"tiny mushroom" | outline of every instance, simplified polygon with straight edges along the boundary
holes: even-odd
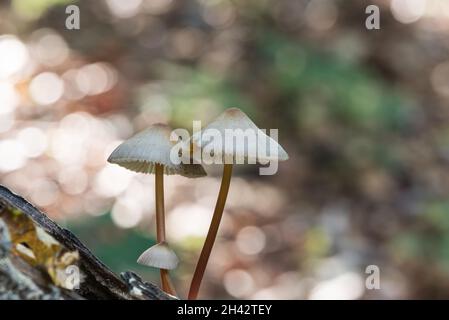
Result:
[[[215,241],[223,212],[231,180],[233,164],[238,163],[244,163],[240,160],[246,160],[250,163],[260,162],[265,163],[272,161],[283,161],[288,159],[288,155],[285,151],[275,140],[268,136],[254,124],[248,116],[240,110],[236,108],[230,108],[225,111],[200,132],[195,133],[192,137],[190,142],[195,150],[202,149],[206,149],[208,145],[212,145],[213,149],[209,149],[220,162],[224,164],[222,180],[213,216],[192,280],[188,296],[189,299],[196,299],[212,248]],[[240,134],[244,135],[248,134],[256,137],[256,141],[249,141],[247,146],[242,138],[234,145],[234,138],[230,141],[226,138],[229,134],[229,130],[232,138]],[[205,143],[202,135],[213,136],[217,136],[217,132],[219,137],[223,138],[218,144],[209,142]],[[208,135],[208,131],[213,133]],[[271,152],[266,152],[268,148]]]
[[[141,254],[137,261],[138,263],[143,265],[152,266],[156,268],[168,270],[172,270],[176,268],[179,262],[178,258],[172,249],[168,246],[166,242],[161,242],[153,246],[148,249]]]
[[[177,295],[170,281],[168,271],[175,268],[178,263],[178,259],[175,254],[169,247],[166,241],[163,175],[164,173],[168,175],[177,174],[190,178],[203,177],[206,173],[201,165],[197,164],[174,164],[171,160],[170,156],[171,150],[176,142],[170,140],[171,130],[169,126],[164,124],[155,124],[125,141],[116,148],[108,158],[108,162],[117,164],[130,170],[141,173],[155,173],[156,220],[157,238],[158,244],[146,250],[138,259],[138,263],[160,269],[161,282],[163,290],[172,295]]]
[[[140,264],[160,269],[162,287],[166,292],[171,294],[176,295],[173,284],[171,282],[168,274],[168,270],[172,270],[176,268],[179,262],[178,258],[174,251],[170,248],[166,242],[160,242],[146,250],[141,254],[137,261]]]

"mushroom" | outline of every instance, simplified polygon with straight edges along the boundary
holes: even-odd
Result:
[[[170,294],[175,295],[175,291],[170,281],[168,271],[175,268],[178,263],[178,259],[173,251],[169,247],[166,241],[165,226],[163,173],[169,175],[176,174],[191,178],[206,176],[206,173],[201,165],[197,164],[175,164],[171,161],[170,154],[172,148],[176,143],[170,140],[171,131],[170,127],[164,124],[155,124],[125,141],[116,148],[108,158],[108,162],[117,164],[130,170],[141,173],[155,173],[156,218],[157,240],[158,244],[146,250],[138,259],[138,263],[160,269],[161,282],[163,290]]]
[[[176,295],[176,293],[172,284],[169,277],[168,270],[172,270],[176,268],[179,262],[177,255],[175,253],[168,245],[165,241],[160,242],[146,250],[140,255],[137,261],[140,264],[153,267],[161,269],[160,270],[162,288],[169,294]]]
[[[212,142],[213,149],[209,149],[214,155],[215,159],[218,159],[224,163],[221,185],[211,223],[196,267],[192,280],[188,296],[189,299],[196,299],[212,248],[214,244],[225,205],[230,183],[234,163],[242,163],[241,160],[246,160],[250,163],[261,162],[266,163],[270,161],[282,161],[288,159],[288,155],[285,151],[275,140],[268,136],[255,125],[247,115],[237,108],[230,108],[225,111],[200,132],[195,133],[191,139],[191,143],[196,150],[201,148],[206,149],[211,142],[208,144],[203,141],[202,136],[209,131],[213,133],[211,137],[217,137],[217,132],[221,141]],[[245,142],[240,140],[235,146],[230,146],[225,138],[228,130],[237,130],[244,134],[246,132],[253,133],[257,138],[256,145],[248,143],[248,148],[245,147]],[[270,149],[273,153],[267,154],[267,141],[270,145]]]
[[[138,263],[143,265],[152,266],[156,268],[168,270],[172,270],[176,268],[179,262],[178,258],[174,252],[168,245],[166,242],[161,242],[153,246],[148,249],[141,254],[137,261]]]

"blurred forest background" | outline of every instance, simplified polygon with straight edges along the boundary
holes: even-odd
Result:
[[[235,172],[220,234],[214,249],[201,292],[200,298],[297,299],[449,298],[449,2],[444,0],[275,0],[182,0],[112,0],[90,1],[50,0],[1,0],[0,11],[0,183],[27,198],[61,224],[71,229],[114,271],[134,270],[150,281],[158,282],[158,272],[136,264],[138,254],[154,243],[154,177],[131,172],[106,162],[108,155],[123,140],[154,122],[164,122],[191,130],[193,119],[206,123],[228,107],[240,107],[262,128],[279,128],[279,140],[291,157],[281,165],[276,176],[259,176],[257,165],[240,165]],[[179,292],[184,298],[209,224],[219,186],[222,166],[207,166],[209,177],[194,180],[176,176],[166,177],[167,236],[183,262],[172,274]],[[365,29],[365,8],[373,3],[381,9],[380,30]],[[81,30],[66,30],[66,5],[77,4],[81,12]],[[381,277],[381,290],[365,290],[366,266],[378,265]]]

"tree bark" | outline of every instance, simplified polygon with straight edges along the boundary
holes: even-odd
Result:
[[[109,269],[70,231],[61,227],[23,198],[14,194],[5,187],[0,186],[0,299],[119,299],[142,300],[164,300],[173,298],[151,283],[145,282],[136,274],[129,271],[121,273],[119,277]]]

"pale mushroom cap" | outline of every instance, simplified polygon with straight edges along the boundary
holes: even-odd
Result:
[[[209,141],[202,141],[201,136],[208,132],[211,134],[218,131],[225,142],[226,134],[229,128],[237,134],[241,132],[243,139],[233,139],[233,144],[230,149],[226,147],[224,141],[218,148],[214,148],[214,153],[225,158],[242,158],[250,160],[263,161],[283,161],[289,159],[288,155],[281,145],[257,127],[251,119],[243,112],[237,108],[231,108],[226,110],[213,121],[206,126],[202,131],[194,134],[191,139],[196,146],[201,148],[207,145]],[[252,135],[256,140],[252,150],[245,141],[245,134],[247,138]],[[270,152],[270,145],[271,147],[274,152]]]
[[[155,173],[155,164],[160,164],[164,165],[164,173],[168,175],[177,174],[191,178],[207,176],[202,165],[196,164],[174,164],[170,158],[171,149],[177,143],[174,141],[170,141],[171,128],[164,124],[155,124],[147,129],[135,135],[118,146],[108,158],[108,162],[114,163],[133,171],[143,173]]]
[[[137,261],[139,264],[157,268],[162,269],[171,270],[176,268],[179,262],[179,260],[174,251],[169,247],[167,243],[161,242],[151,247],[145,251],[141,254]]]

